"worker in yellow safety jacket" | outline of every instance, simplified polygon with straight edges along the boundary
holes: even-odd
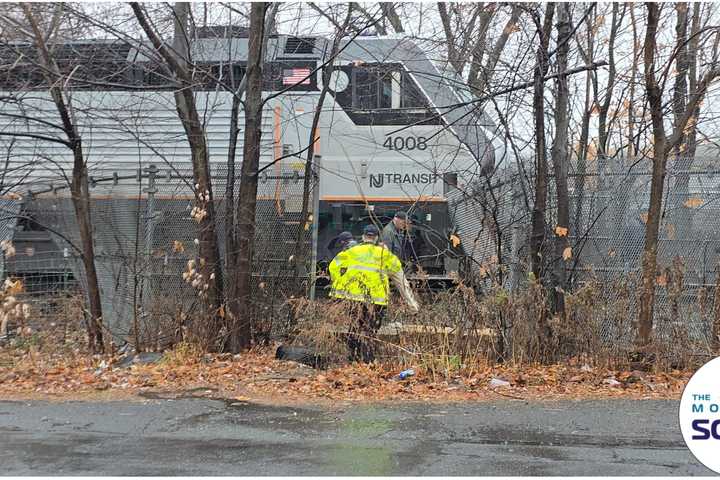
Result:
[[[360,311],[358,324],[352,326],[348,335],[348,345],[351,361],[373,362],[374,356],[371,340],[380,327],[388,305],[390,290],[389,282],[391,278],[405,300],[413,310],[418,311],[419,307],[404,275],[401,260],[379,242],[379,230],[373,225],[369,225],[364,228],[361,243],[338,253],[328,267],[331,278],[331,297],[357,303]]]

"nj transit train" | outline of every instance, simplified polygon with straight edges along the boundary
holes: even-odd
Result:
[[[454,232],[467,239],[448,209],[449,194],[466,188],[484,172],[490,171],[504,151],[496,138],[496,127],[460,90],[454,77],[443,72],[412,40],[375,37],[359,37],[342,45],[340,54],[326,66],[333,69],[315,138],[318,161],[319,196],[317,260],[328,260],[327,242],[341,231],[348,230],[358,235],[363,225],[371,221],[387,224],[396,210],[408,210],[415,224],[417,262],[430,275],[443,279],[457,269],[463,246],[449,240]],[[110,185],[99,183],[92,190],[96,203],[106,197],[145,198],[147,193],[132,176],[153,164],[168,173],[165,188],[173,186],[173,172],[190,172],[190,153],[183,128],[177,117],[172,88],[156,64],[136,49],[117,42],[92,41],[69,42],[56,46],[61,71],[77,70],[70,85],[75,118],[80,130],[90,173],[94,178],[115,178]],[[39,117],[46,122],[60,122],[39,72],[21,64],[6,71],[0,81],[5,98],[0,109],[0,146],[7,157],[3,191],[69,193],[56,188],[65,182],[73,163],[68,147],[41,137],[62,138],[62,133],[26,117]],[[311,137],[310,129],[322,86],[321,66],[328,61],[329,40],[318,37],[273,36],[269,39],[264,70],[264,95],[267,99],[263,116],[261,167],[289,153],[304,151]],[[218,86],[217,80],[232,78],[236,85],[245,73],[248,39],[241,36],[230,38],[197,38],[191,45],[192,61],[211,74],[198,77],[195,96],[205,125],[212,169],[222,169],[227,161],[231,94]],[[284,175],[303,171],[305,157],[300,153],[275,164],[269,171]],[[2,56],[33,55],[32,45],[4,46]],[[126,237],[130,238],[137,227],[128,217]],[[174,189],[173,199],[182,194],[183,185]],[[237,151],[242,153],[242,132]],[[216,186],[215,195],[222,193],[222,186]]]

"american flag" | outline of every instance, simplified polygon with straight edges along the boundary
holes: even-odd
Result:
[[[283,70],[283,85],[294,85],[296,84],[307,85],[311,83],[309,78],[310,72],[310,68],[293,68]]]

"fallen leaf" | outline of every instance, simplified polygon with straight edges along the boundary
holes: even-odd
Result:
[[[516,24],[510,24],[512,25],[507,25],[504,30],[505,34],[509,35],[513,33],[517,32],[521,30],[519,26]]]
[[[702,199],[693,197],[684,202],[683,205],[688,208],[696,208],[702,205],[703,204],[703,200]]]
[[[662,274],[656,277],[656,284],[659,286],[663,287],[667,286],[667,278],[665,274]]]
[[[568,228],[559,226],[557,226],[556,225],[555,230],[556,235],[560,237],[564,237],[568,235]]]
[[[568,260],[572,257],[572,248],[568,246],[568,247],[565,248],[562,255],[563,259],[567,261]]]
[[[461,241],[459,237],[457,235],[453,234],[451,234],[450,237],[451,242],[454,248],[455,248],[460,245]]]
[[[674,240],[676,238],[675,233],[676,230],[674,225],[672,224],[667,224],[666,227],[668,237],[670,240]]]

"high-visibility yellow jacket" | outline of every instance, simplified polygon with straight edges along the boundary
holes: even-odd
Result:
[[[401,261],[385,247],[371,243],[362,243],[339,253],[329,265],[329,271],[331,278],[331,296],[336,298],[347,299],[372,303],[379,305],[387,305],[389,296],[389,277],[402,271]]]

